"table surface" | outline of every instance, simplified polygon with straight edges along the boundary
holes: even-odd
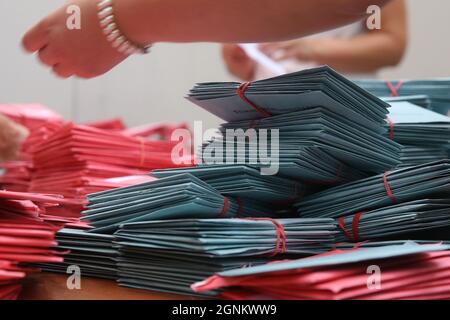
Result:
[[[133,289],[121,287],[114,281],[84,277],[81,281],[81,290],[69,290],[66,285],[67,275],[48,273],[44,273],[29,274],[24,283],[23,290],[19,299],[26,300],[196,300],[193,297],[152,292],[144,290]]]

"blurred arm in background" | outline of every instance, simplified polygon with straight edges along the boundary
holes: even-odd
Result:
[[[329,36],[323,37],[311,37],[283,42],[263,44],[259,49],[276,61],[281,62],[291,59],[295,59],[300,63],[306,64],[322,65],[326,64],[343,73],[359,74],[364,73],[373,73],[384,67],[395,66],[401,62],[407,47],[407,20],[406,5],[404,0],[395,0],[382,9],[381,24],[381,30],[360,29],[364,32],[349,38],[342,38]],[[223,56],[228,69],[232,74],[245,81],[254,80],[256,63],[249,58],[241,48],[236,45],[229,44],[223,46]]]

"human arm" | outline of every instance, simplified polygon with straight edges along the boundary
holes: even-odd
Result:
[[[355,73],[374,72],[383,67],[397,65],[401,60],[406,50],[407,44],[407,25],[405,0],[395,0],[383,9],[381,19],[381,29],[364,32],[363,34],[348,39],[336,38],[309,38],[277,43],[271,43],[261,46],[261,50],[276,60],[297,59],[301,62],[312,62],[316,64],[327,64],[339,71],[347,73]]]
[[[364,18],[368,5],[385,5],[390,0],[245,0],[114,0],[115,15],[120,29],[132,41],[141,45],[158,42],[198,42],[202,41],[217,42],[264,42],[291,39],[326,30]],[[42,62],[52,67],[56,74],[66,78],[72,75],[88,78],[103,74],[127,58],[116,52],[105,39],[97,20],[97,1],[89,0],[72,0],[68,4],[78,6],[82,11],[82,30],[70,30],[66,28],[66,5],[42,20],[23,37],[23,45],[28,52],[38,52]]]

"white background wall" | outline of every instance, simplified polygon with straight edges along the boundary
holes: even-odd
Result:
[[[38,102],[50,106],[67,118],[77,121],[88,121],[119,116],[124,118],[129,125],[135,125],[158,121],[184,121],[205,120],[209,127],[217,126],[219,120],[184,100],[183,96],[195,82],[223,80],[231,79],[224,69],[221,60],[218,46],[210,44],[176,45],[162,44],[155,47],[151,55],[130,59],[107,75],[93,80],[58,80],[47,70],[36,63],[36,58],[24,54],[21,50],[19,44],[21,36],[27,28],[51,10],[65,2],[61,0],[0,0],[0,102]],[[382,72],[382,77],[397,78],[450,76],[450,43],[448,35],[450,28],[450,0],[408,0],[410,16],[410,45],[406,58],[400,67]]]

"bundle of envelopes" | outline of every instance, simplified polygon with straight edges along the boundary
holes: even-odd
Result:
[[[313,188],[307,188],[304,184],[288,179],[275,176],[261,175],[260,171],[247,165],[207,165],[203,164],[190,168],[163,169],[153,171],[151,175],[158,178],[162,178],[184,173],[190,174],[205,182],[224,195],[242,199],[251,199],[265,203],[270,203],[276,205],[287,204],[299,199],[310,192]]]
[[[440,146],[433,147],[421,146],[407,145],[403,145],[400,159],[401,163],[396,168],[401,168],[415,166],[445,159],[449,159],[448,148],[438,147]]]
[[[78,227],[86,227],[86,223],[80,223],[78,218],[69,217],[59,214],[59,210],[66,205],[73,205],[77,203],[70,199],[66,199],[59,195],[51,195],[23,192],[15,192],[2,190],[0,193],[0,209],[11,214],[16,214],[51,224],[58,227],[62,227],[64,225],[72,225]]]
[[[155,221],[125,224],[115,234],[115,243],[119,246],[120,254],[118,267],[120,277],[119,281],[122,285],[171,292],[192,294],[191,284],[215,273],[234,268],[258,264],[269,261],[276,256],[303,256],[326,252],[334,246],[335,242],[336,225],[334,219],[288,219],[250,218],[248,219],[198,219]]]
[[[424,79],[400,81],[366,80],[356,80],[355,82],[360,86],[379,97],[398,96],[425,95],[428,96],[431,102],[431,108],[435,111],[447,115],[450,110],[450,78],[438,78],[436,79]]]
[[[422,199],[432,195],[447,194],[450,190],[450,161],[445,160],[437,162],[395,170],[344,185],[331,188],[304,198],[295,205],[301,217],[328,217],[337,218],[354,214],[359,212],[388,206],[397,203],[401,203],[418,199]]]
[[[403,96],[383,97],[381,98],[382,100],[391,104],[391,103],[402,102],[408,102],[413,104],[427,109],[431,109],[431,102],[430,98],[426,95],[413,95],[411,96]]]
[[[341,233],[337,237],[337,241],[351,241],[355,242],[369,240],[373,240],[389,238],[402,239],[423,239],[450,240],[450,236],[442,237],[441,232],[435,232],[440,229],[450,231],[450,197],[442,199],[436,198],[428,198],[411,201],[384,207],[378,209],[363,211],[353,215],[343,217],[338,220]]]
[[[117,278],[117,267],[116,267],[118,252],[113,246],[113,236],[104,234],[89,233],[83,230],[66,228],[57,232],[56,237],[58,244],[56,249],[65,253],[64,258],[64,262],[48,264],[41,263],[36,265],[46,271],[62,273],[67,273],[69,266],[76,266],[80,268],[81,276],[86,276],[116,280]]]
[[[241,85],[237,83],[206,83],[195,86],[189,93],[189,100],[228,122],[221,127],[222,136],[204,145],[204,150],[214,150],[230,143],[225,139],[227,129],[256,129],[257,142],[264,138],[266,133],[261,129],[270,129],[268,141],[269,151],[273,147],[270,133],[275,129],[279,131],[279,157],[279,175],[316,183],[337,184],[357,179],[372,173],[379,173],[396,166],[399,162],[400,146],[382,135],[387,132],[384,127],[388,104],[370,94],[328,67],[317,68]],[[246,153],[246,163],[254,165],[263,164],[262,159]],[[213,152],[207,152],[213,156],[208,159],[203,151],[204,160],[211,164],[218,156]],[[243,147],[249,151],[250,138]],[[231,156],[225,154],[219,161]]]
[[[278,115],[307,109],[320,106],[335,111],[342,109],[352,113],[356,119],[366,118],[373,123],[383,124],[387,113],[388,105],[328,67],[324,66],[268,79],[252,82],[244,92],[241,83],[229,82],[222,82],[202,83],[197,85],[190,91],[188,99],[213,114],[229,122],[245,120],[260,119],[268,115]],[[257,110],[239,96],[239,86],[247,99],[264,110]]]
[[[450,148],[450,117],[445,116],[432,111],[428,110],[407,102],[398,102],[392,103],[389,112],[388,136],[396,142],[406,145],[431,146],[436,146],[448,149]]]
[[[226,137],[226,132],[231,129],[250,128],[256,130],[254,135],[260,139],[262,130],[279,130],[279,159],[275,164],[279,166],[278,175],[308,182],[335,184],[355,180],[367,176],[369,172],[379,172],[396,165],[398,161],[400,146],[381,135],[385,130],[379,127],[379,133],[375,134],[370,132],[375,127],[368,122],[363,125],[355,124],[342,116],[319,107],[262,119],[255,123],[251,121],[242,121],[223,124],[220,129],[222,136]],[[208,164],[217,156],[213,153],[210,159],[204,150],[219,148],[225,149],[227,141],[222,138],[216,138],[203,146],[203,158]],[[264,167],[264,165],[258,165],[258,160],[250,154],[250,145],[240,145],[236,143],[235,157],[238,156],[238,148],[243,147],[247,152],[246,156],[247,162],[257,167]],[[272,146],[269,141],[267,149],[271,150]],[[228,155],[224,154],[224,160]]]
[[[450,246],[443,244],[419,244],[411,241],[405,244],[334,251],[325,254],[298,260],[281,262],[222,272],[192,286],[194,291],[201,292],[218,292],[222,298],[233,299],[282,299],[329,300],[402,299],[450,299]]]
[[[25,193],[0,191],[0,299],[16,299],[21,289],[20,279],[24,278],[26,273],[38,271],[22,264],[35,263],[57,263],[63,261],[61,253],[54,249],[57,244],[55,240],[55,234],[59,227],[57,223],[53,225],[53,218],[45,214],[45,208],[49,206],[55,206],[61,203],[63,199],[54,196]]]
[[[134,222],[171,219],[196,218],[209,218],[242,217],[252,216],[261,217],[273,215],[272,211],[253,200],[247,199],[243,200],[224,196],[208,184],[187,173],[167,177],[154,181],[87,195],[88,201],[86,208],[82,213],[82,220],[87,220],[94,228],[89,232],[104,233],[112,233],[122,224]]]

